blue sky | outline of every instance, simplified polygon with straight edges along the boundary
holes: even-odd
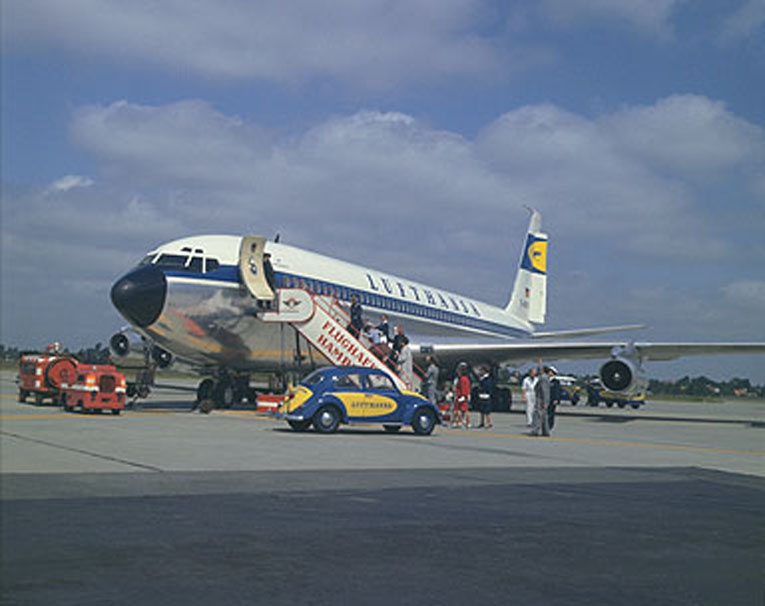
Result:
[[[196,233],[281,233],[284,241],[498,303],[507,297],[527,219],[523,204],[539,207],[551,238],[548,330],[644,321],[650,327],[634,337],[650,341],[765,341],[765,0],[545,0],[510,2],[455,0],[280,2],[212,1],[3,0],[2,7],[2,342],[37,347],[55,338],[73,347],[106,340],[123,322],[109,304],[109,285],[148,249],[161,242]],[[648,368],[653,376],[744,374],[765,383],[764,358],[694,358]]]

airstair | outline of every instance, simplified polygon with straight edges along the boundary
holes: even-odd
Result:
[[[364,337],[356,337],[348,329],[350,321],[348,314],[333,296],[313,294],[303,289],[293,288],[278,288],[275,309],[257,314],[262,321],[290,324],[332,364],[338,366],[361,366],[379,369],[387,373],[399,389],[404,390],[418,389],[420,380],[415,373],[409,378],[400,376],[370,350],[370,345]]]

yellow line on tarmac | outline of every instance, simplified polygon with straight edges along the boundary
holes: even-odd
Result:
[[[583,438],[562,438],[550,436],[545,438],[541,437],[514,434],[460,430],[456,429],[447,429],[446,432],[450,434],[512,439],[527,441],[535,441],[544,443],[583,444],[597,446],[610,446],[626,448],[643,448],[655,450],[664,450],[690,452],[699,452],[717,454],[724,454],[758,456],[765,456],[765,451],[748,451],[708,447],[662,444],[642,442],[626,442],[610,440],[602,440]]]

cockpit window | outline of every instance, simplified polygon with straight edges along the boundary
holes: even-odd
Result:
[[[206,261],[206,271],[208,272],[212,272],[217,270],[220,266],[220,264],[218,260],[213,258],[208,258]]]
[[[141,266],[151,264],[155,256],[155,253],[154,253],[146,255],[141,261],[140,261],[138,265]]]
[[[184,269],[187,261],[189,257],[182,255],[162,254],[156,262],[156,265],[162,268],[171,269]]]
[[[203,261],[202,257],[194,257],[191,261],[186,270],[196,273],[203,273]]]

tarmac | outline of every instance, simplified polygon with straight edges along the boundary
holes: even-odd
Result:
[[[281,420],[247,409],[191,413],[190,394],[158,389],[142,407],[119,416],[65,413],[56,407],[17,403],[13,372],[0,372],[0,503],[2,507],[1,604],[496,604],[763,604],[764,589],[765,419],[763,403],[744,400],[709,403],[648,402],[641,410],[561,407],[552,438],[525,437],[525,417],[517,403],[511,413],[495,414],[493,430],[438,428],[432,436],[420,437],[407,430],[389,435],[376,425],[344,427],[336,434],[295,433]]]

